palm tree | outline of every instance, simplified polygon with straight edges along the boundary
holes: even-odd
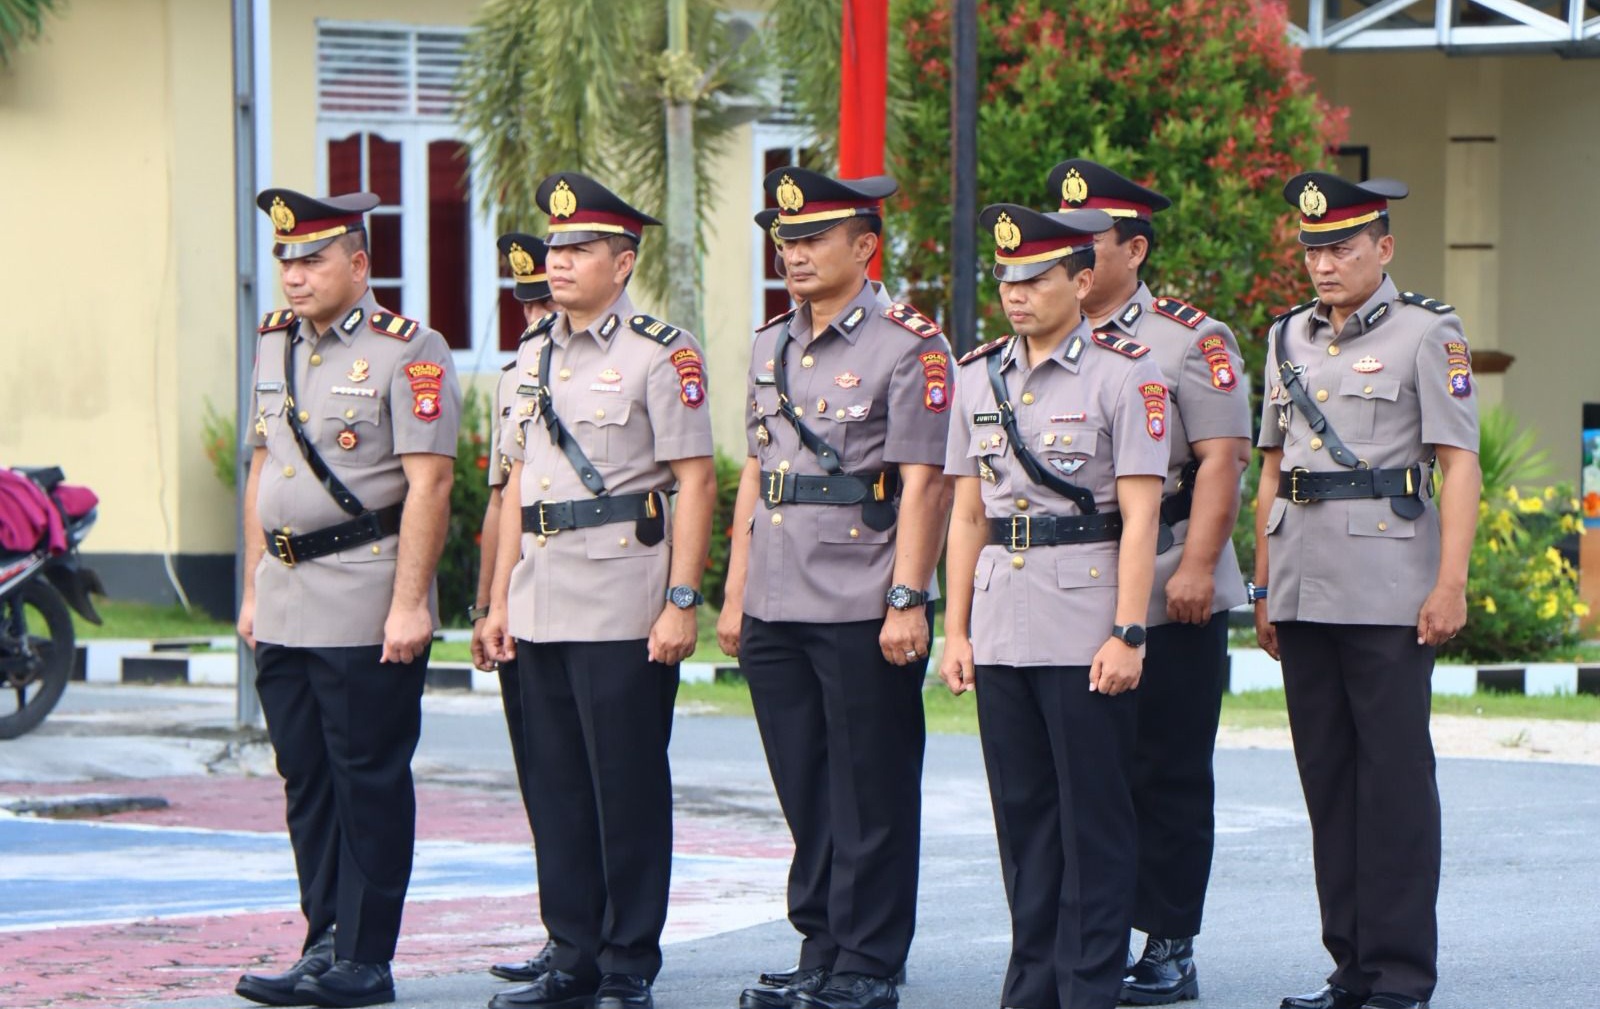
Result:
[[[24,43],[37,39],[42,32],[45,15],[57,12],[59,0],[0,0],[0,67],[9,65],[11,59]]]

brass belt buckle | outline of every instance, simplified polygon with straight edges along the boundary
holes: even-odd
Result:
[[[779,471],[769,471],[768,476],[768,484],[765,497],[768,503],[775,506],[781,503],[784,483],[784,474]]]
[[[273,542],[280,560],[288,567],[295,567],[296,561],[292,548],[291,537],[284,533],[276,533],[273,537]]]
[[[1028,550],[1031,546],[1031,516],[1024,514],[1011,516],[1010,524],[1009,551],[1014,552],[1020,552]],[[1019,541],[1019,529],[1021,534]]]
[[[879,475],[872,487],[873,501],[880,502],[886,500],[886,488],[887,470],[883,470]]]
[[[541,500],[536,504],[538,523],[538,534],[542,536],[554,536],[563,530],[549,526],[546,520],[546,507],[551,503],[546,501]]]
[[[1299,485],[1299,478],[1301,474],[1308,473],[1310,471],[1296,466],[1290,470],[1290,502],[1296,504],[1302,504],[1312,503],[1313,498],[1300,496]]]

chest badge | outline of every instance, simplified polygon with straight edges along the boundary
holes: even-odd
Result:
[[[342,450],[349,451],[354,449],[358,443],[358,438],[356,432],[350,428],[345,428],[338,433],[336,440],[337,444]]]
[[[1087,459],[1083,457],[1071,459],[1065,459],[1053,458],[1049,460],[1051,466],[1063,475],[1072,476],[1086,463]]]
[[[370,366],[368,360],[359,357],[352,365],[346,377],[348,382],[359,383],[367,381],[370,376]]]
[[[1078,423],[1085,422],[1087,418],[1086,413],[1080,412],[1072,412],[1070,413],[1050,415],[1050,423]]]
[[[763,424],[758,424],[755,434],[756,440],[758,445],[764,447],[770,444],[771,436],[769,429]]]
[[[612,383],[619,383],[623,380],[621,374],[613,368],[608,368],[598,375],[601,382]]]
[[[266,437],[268,433],[267,426],[264,415],[258,415],[254,428],[256,434],[262,437]]]
[[[859,404],[850,406],[846,408],[846,413],[849,418],[855,420],[865,419],[869,412],[869,405]]]
[[[1383,364],[1375,358],[1369,355],[1361,358],[1352,365],[1353,370],[1359,373],[1368,374],[1382,370]]]
[[[590,391],[597,392],[620,393],[622,389],[622,375],[615,368],[606,368],[597,377],[597,381],[589,386]]]
[[[860,385],[861,381],[860,377],[852,372],[847,371],[833,378],[834,384],[843,389],[849,389],[854,388]]]
[[[987,463],[980,460],[978,466],[980,478],[985,482],[993,484],[997,481],[996,475],[993,469]]]

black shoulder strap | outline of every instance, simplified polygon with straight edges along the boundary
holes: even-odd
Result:
[[[365,513],[365,506],[331,471],[315,448],[297,416],[293,352],[294,341],[291,332],[283,331],[285,388],[287,393],[286,415],[288,423],[303,456],[315,475],[342,510],[354,517]]]
[[[987,357],[987,372],[1002,424],[1010,442],[1011,451],[1030,480],[1072,500],[1083,515],[1097,514],[1097,507],[1092,492],[1061,478],[1043,466],[1025,445],[1017,424],[1015,413],[1006,388],[1001,368],[1005,354],[989,353]]]
[[[813,454],[824,471],[831,475],[843,473],[842,465],[837,451],[803,423],[787,394],[785,358],[787,347],[793,338],[786,328],[778,337],[773,360],[773,375],[775,388],[778,394],[778,410],[793,426],[803,446]]]
[[[1278,364],[1280,381],[1291,400],[1302,412],[1312,430],[1320,435],[1331,457],[1336,463],[1349,468],[1356,468],[1359,463],[1358,457],[1347,448],[1300,380],[1299,374],[1286,355],[1286,337],[1289,321],[1285,316],[1278,322],[1274,336],[1274,349]]]
[[[554,345],[554,341],[548,337],[540,351],[538,370],[539,386],[537,396],[540,416],[546,428],[552,443],[560,448],[576,471],[585,487],[597,496],[606,495],[607,491],[603,480],[578,443],[561,420],[554,408],[549,383]]]

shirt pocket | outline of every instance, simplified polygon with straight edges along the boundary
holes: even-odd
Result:
[[[1399,396],[1400,380],[1392,376],[1358,374],[1344,375],[1339,388],[1340,402],[1339,420],[1331,424],[1344,441],[1369,442],[1373,440],[1379,400],[1395,402]]]
[[[879,410],[870,398],[848,399],[842,397],[836,400],[825,399],[811,406],[822,406],[807,422],[822,440],[834,448],[843,463],[847,456],[851,440],[860,441],[864,432],[861,427],[863,423],[878,416]]]
[[[1118,550],[1113,545],[1111,548],[1071,549],[1057,559],[1057,585],[1060,589],[1073,591],[1110,590],[1113,599],[1118,580],[1117,575]]]
[[[1282,498],[1276,498],[1273,502],[1269,512],[1269,516],[1265,528],[1265,533],[1270,536],[1276,533],[1290,504],[1289,500]],[[1280,480],[1286,480],[1288,475],[1281,475]]]
[[[622,399],[610,399],[592,396],[576,400],[571,425],[573,435],[588,458],[594,463],[615,463],[626,455],[626,428],[632,409],[632,402]]]
[[[892,541],[897,523],[884,530],[873,530],[862,521],[861,505],[819,505],[809,506],[817,509],[818,540],[823,543],[842,545],[880,545]]]
[[[638,542],[635,536],[635,525],[631,522],[617,522],[584,530],[586,556],[592,560],[612,560],[628,558],[641,559],[660,553],[667,549],[667,539],[653,546],[646,546]]]
[[[974,588],[979,591],[988,591],[991,579],[997,563],[996,558],[987,551],[979,555],[974,574]]]
[[[284,421],[283,417],[287,396],[280,383],[277,391],[257,391],[257,416],[254,421],[256,434],[269,440],[278,432]]]
[[[383,415],[382,404],[378,398],[335,397],[328,401],[323,408],[317,448],[326,459],[346,463],[365,464],[377,461],[387,452],[386,439],[382,437]]]
[[[1098,453],[1099,431],[1091,429],[1062,430],[1051,428],[1033,437],[1033,450],[1047,472],[1076,485],[1085,486],[1090,475],[1083,471]]]
[[[338,552],[336,556],[342,564],[385,564],[394,565],[397,558],[398,536],[392,536],[371,544],[364,544]]]
[[[1402,518],[1395,514],[1387,499],[1355,500],[1348,503],[1348,534],[1354,537],[1412,540],[1416,534],[1416,521]]]

